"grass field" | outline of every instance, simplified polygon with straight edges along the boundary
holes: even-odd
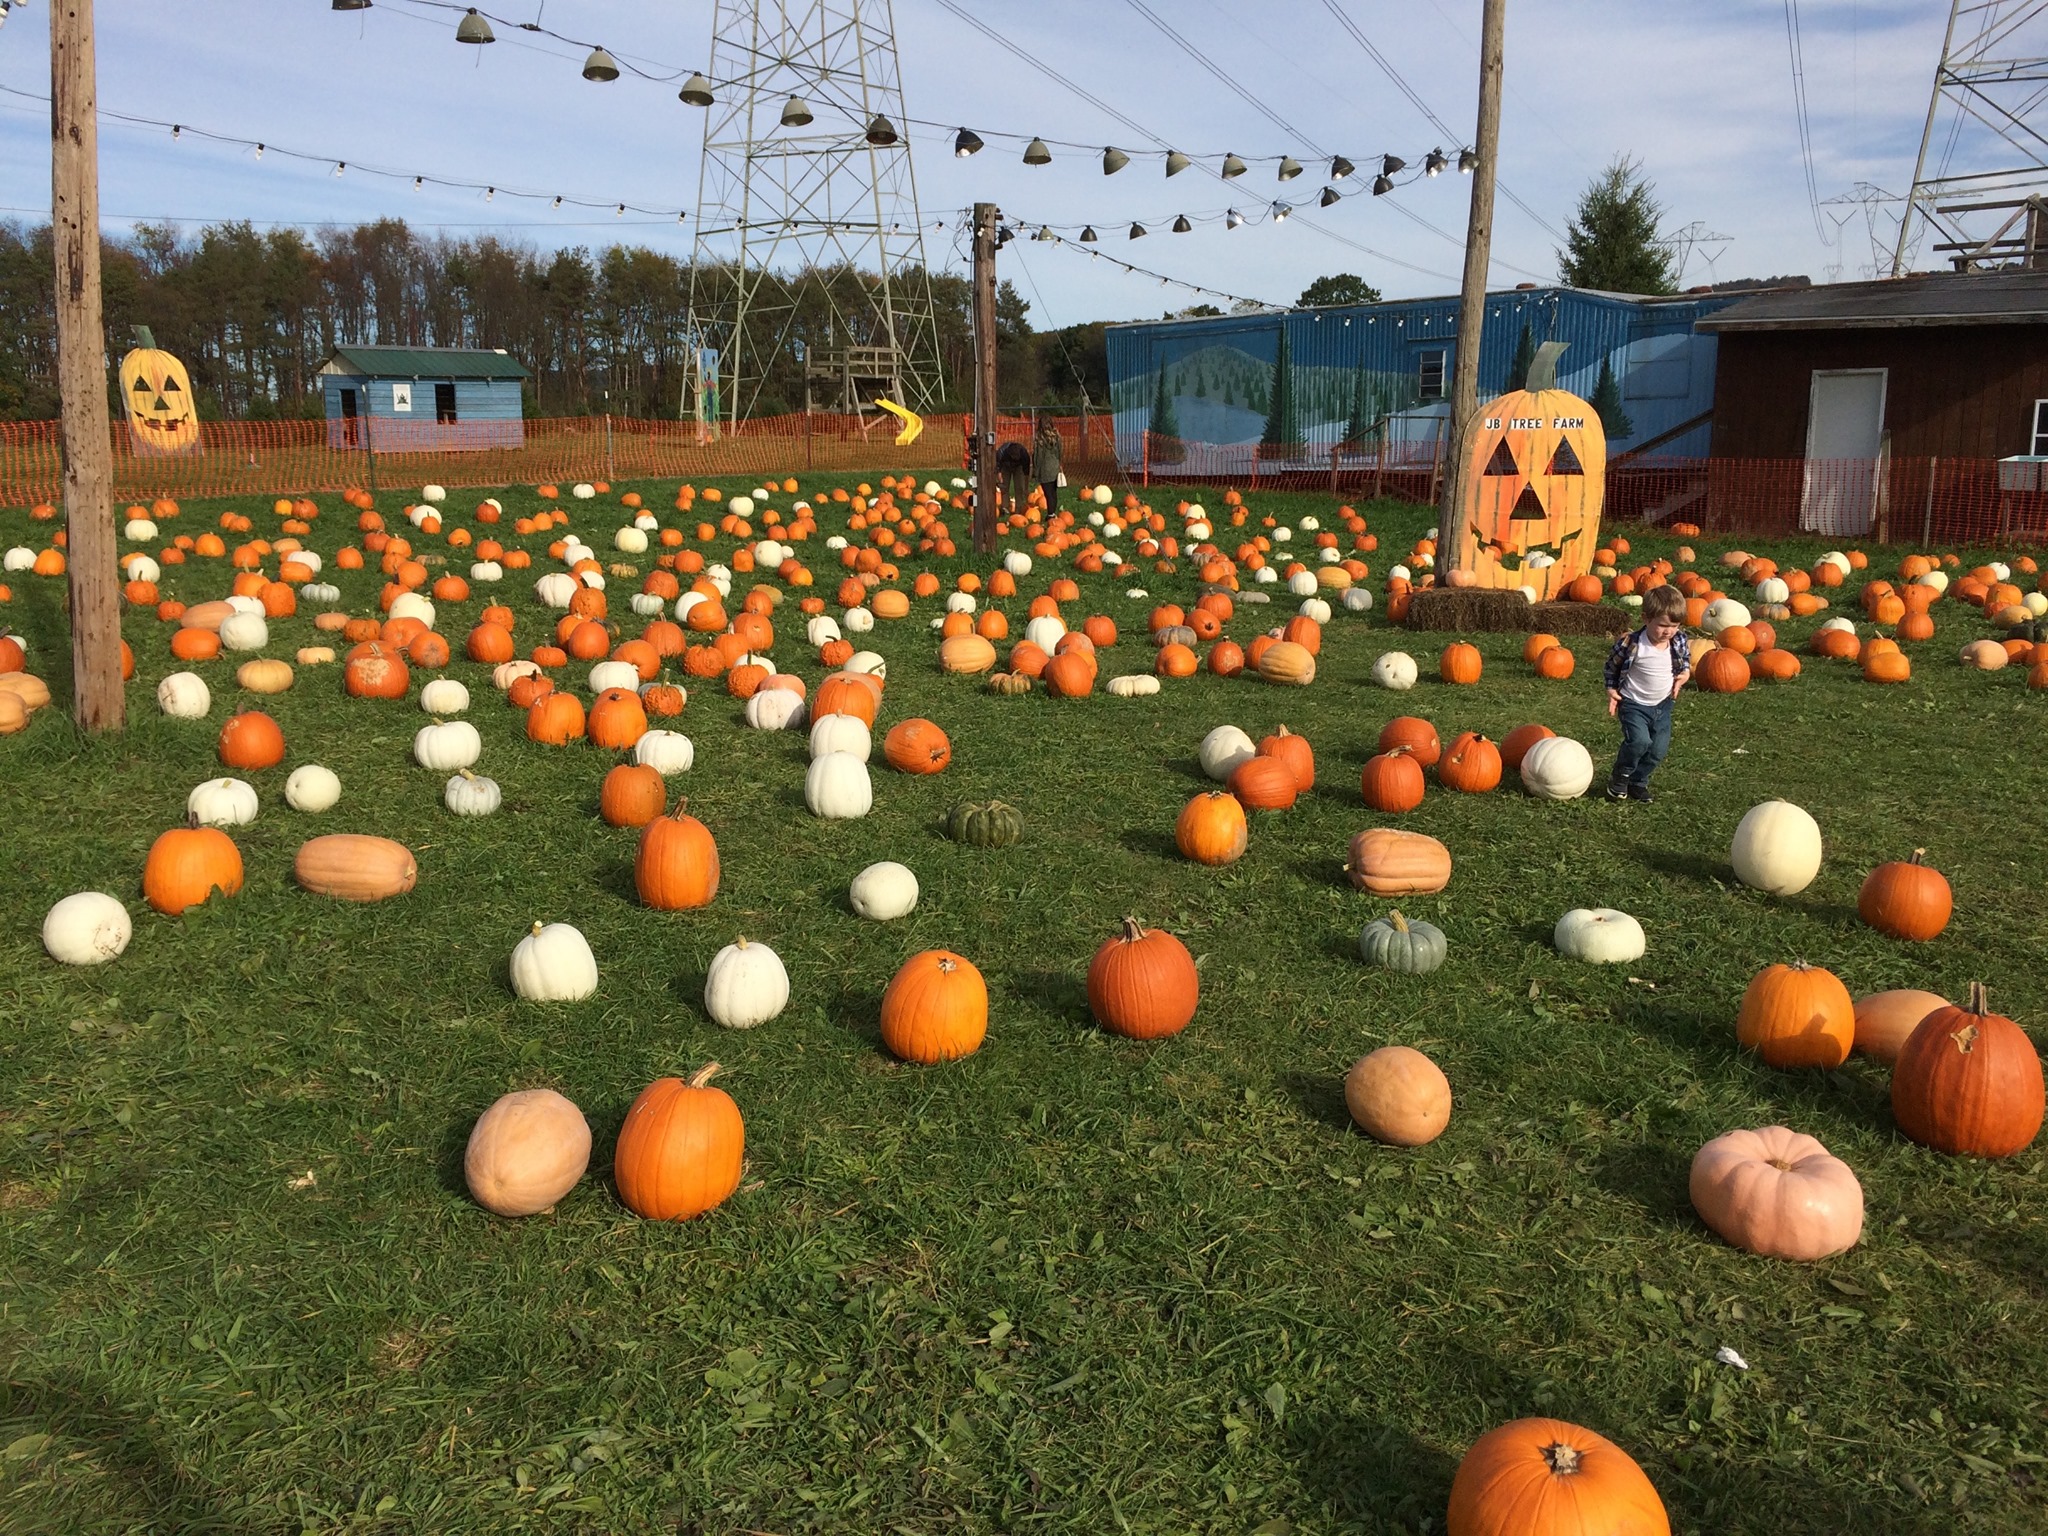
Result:
[[[631,834],[594,817],[606,752],[533,746],[480,667],[457,660],[506,812],[462,821],[409,753],[418,708],[347,700],[331,667],[267,703],[291,744],[240,843],[248,887],[173,921],[140,903],[142,855],[216,765],[218,723],[249,703],[217,661],[208,721],[160,716],[168,627],[129,611],[139,669],[125,735],[85,742],[53,708],[0,749],[0,1531],[118,1532],[1439,1532],[1457,1458],[1494,1423],[1543,1412],[1598,1428],[1639,1459],[1685,1533],[2036,1532],[2048,1527],[2048,1239],[2039,1144],[1999,1165],[1944,1159],[1895,1133],[1883,1067],[1780,1073],[1736,1049],[1735,1006],[1757,969],[1800,956],[1838,972],[1852,992],[1989,983],[1994,1006],[2032,1028],[2048,1013],[2038,875],[2048,850],[2041,694],[1952,662],[1985,622],[1943,602],[1910,684],[1882,689],[1815,657],[1795,682],[1683,700],[1654,806],[1431,793],[1402,823],[1443,839],[1457,863],[1447,892],[1403,904],[1449,932],[1449,963],[1423,979],[1366,970],[1355,935],[1386,907],[1343,880],[1362,763],[1394,713],[1495,736],[1535,718],[1612,756],[1594,641],[1569,682],[1539,682],[1512,636],[1483,636],[1480,685],[1437,684],[1433,640],[1339,614],[1309,690],[1200,676],[1146,700],[998,698],[933,666],[932,599],[865,638],[891,662],[883,721],[928,714],[952,735],[955,765],[934,779],[877,771],[870,817],[824,823],[803,808],[804,736],[750,732],[716,686],[694,689],[682,722],[698,753],[680,788],[720,842],[725,884],[705,912],[654,914],[634,902]],[[1779,1122],[1813,1133],[1858,1171],[1868,1204],[1862,1245],[1807,1267],[1737,1253],[1702,1227],[1686,1200],[1691,1155],[1720,1131]],[[645,1082],[716,1058],[747,1119],[749,1171],[739,1195],[698,1222],[646,1224],[622,1208],[606,1176],[618,1122]],[[506,1090],[556,1086],[584,1109],[596,1137],[590,1176],[550,1216],[507,1222],[467,1199],[460,1158],[473,1117]],[[1247,857],[1220,871],[1182,861],[1171,838],[1204,732],[1228,721],[1259,735],[1284,721],[1318,750],[1318,787],[1290,812],[1256,816]],[[1126,912],[1179,934],[1201,959],[1202,1008],[1184,1035],[1145,1047],[1097,1031],[1080,985],[1090,955]],[[944,1069],[898,1066],[878,1045],[879,995],[904,957],[940,945],[976,960],[993,994],[988,1044]],[[1424,1048],[1450,1076],[1457,1109],[1440,1141],[1398,1152],[1349,1127],[1339,1081],[1356,1056],[1393,1041]],[[316,830],[395,836],[418,853],[418,889],[386,904],[348,907],[297,890],[290,856]],[[1788,900],[1736,886],[1727,847],[1742,812],[1769,797],[1807,806],[1828,840],[1820,879]],[[1865,872],[1919,845],[1952,881],[1958,911],[1940,940],[1907,947],[1861,926],[1853,908]],[[738,1035],[703,1016],[703,968],[739,932],[776,947],[794,983],[783,1017]],[[533,919],[575,921],[603,969],[593,1000],[543,1008],[513,999],[506,957]],[[48,905],[81,888],[116,893],[137,916],[128,953],[96,971],[52,965],[37,938]],[[1613,970],[1565,962],[1548,942],[1556,917],[1585,904],[1635,912],[1650,937],[1643,961]],[[940,835],[949,805],[993,794],[1024,809],[1022,846],[978,853]],[[890,857],[918,872],[919,908],[890,925],[852,915],[848,879]],[[62,673],[57,583],[20,575],[0,616]],[[1145,669],[1144,601],[1096,576],[1078,606],[1124,625],[1104,675]],[[284,806],[283,778],[306,760],[341,774],[343,802],[317,819]],[[1368,685],[1372,659],[1412,649],[1426,680],[1399,697]],[[1368,509],[1387,564],[1429,518],[1389,504]],[[219,596],[222,561],[165,570],[166,596]],[[516,571],[503,586],[529,646],[547,621]],[[821,671],[787,608],[777,655],[814,680]],[[603,550],[617,510],[572,503],[578,530]],[[378,576],[338,575],[350,611],[373,611]],[[314,640],[305,614],[272,624],[274,655]],[[347,510],[325,497],[313,548],[340,543]],[[1329,500],[1273,495],[1252,502],[1290,520]],[[191,505],[167,533],[211,527],[217,506]],[[1144,576],[1156,596],[1191,596],[1191,577]],[[47,530],[4,512],[0,547]],[[1228,632],[1247,640],[1265,620],[1245,605]]]

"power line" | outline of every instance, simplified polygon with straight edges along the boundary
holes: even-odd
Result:
[[[1125,0],[1128,5],[1221,83],[1281,130],[1322,158],[1328,153],[1306,135],[1269,107],[1259,96],[1248,90],[1233,76],[1218,65],[1141,0]]]
[[[1816,230],[1825,246],[1830,243],[1821,211],[1813,155],[1803,64],[1803,42],[1796,0],[1784,0],[1784,5],[1797,128],[1801,149],[1805,180]]]

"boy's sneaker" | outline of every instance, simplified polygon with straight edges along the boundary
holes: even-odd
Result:
[[[1632,797],[1629,791],[1624,785],[1611,782],[1605,787],[1604,798],[1612,802],[1622,802]]]
[[[1647,786],[1632,786],[1627,789],[1627,799],[1641,803],[1652,803],[1653,795]]]

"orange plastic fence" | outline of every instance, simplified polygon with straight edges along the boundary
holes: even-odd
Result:
[[[333,491],[356,485],[407,487],[433,482],[456,487],[651,478],[798,475],[811,471],[853,471],[958,467],[968,432],[962,416],[928,416],[922,437],[910,448],[895,448],[896,419],[800,413],[742,422],[701,443],[695,423],[598,417],[512,422],[400,422],[384,420],[204,423],[198,450],[177,457],[138,453],[118,422],[113,428],[115,495],[122,500]],[[61,448],[56,422],[0,423],[0,507],[55,502],[61,494]]]

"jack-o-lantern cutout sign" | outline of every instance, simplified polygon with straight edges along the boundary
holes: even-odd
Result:
[[[131,436],[138,451],[155,454],[178,453],[195,448],[199,443],[199,425],[186,366],[169,353],[156,348],[149,327],[133,327],[137,346],[122,357],[117,374]]]
[[[1531,363],[1526,386],[1482,406],[1468,467],[1465,517],[1454,569],[1472,573],[1472,585],[1484,588],[1529,588],[1538,600],[1552,598],[1571,580],[1587,571],[1598,542],[1606,460],[1606,437],[1597,412],[1586,401],[1556,386],[1556,365],[1565,343],[1545,342]]]

